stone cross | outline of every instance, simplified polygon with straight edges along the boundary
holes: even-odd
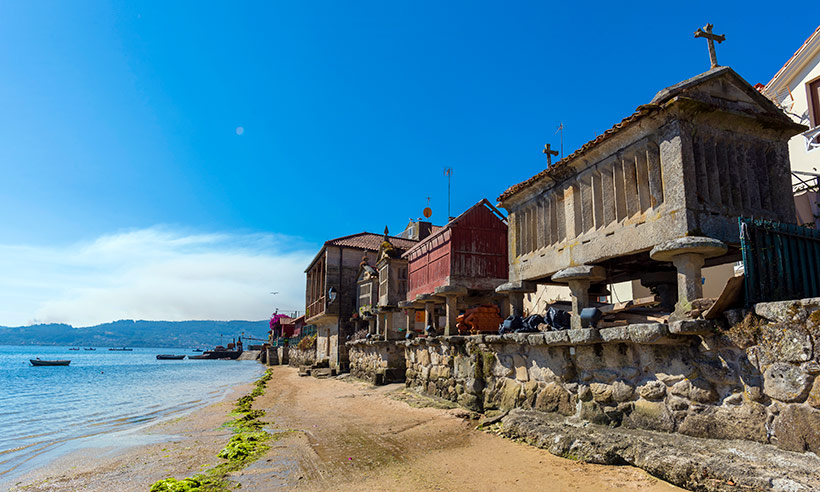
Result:
[[[557,151],[551,150],[551,148],[550,144],[546,144],[543,153],[546,154],[548,161],[548,167],[552,166],[551,165],[551,160],[552,156],[558,156],[559,152]]]
[[[714,41],[720,43],[725,40],[725,35],[717,35],[712,33],[713,24],[708,24],[703,28],[699,28],[694,34],[694,38],[706,38],[708,42],[708,48],[711,64],[711,68],[715,68],[718,67],[715,50]]]

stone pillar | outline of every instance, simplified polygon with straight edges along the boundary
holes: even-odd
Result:
[[[393,333],[393,312],[387,312],[383,314],[384,326],[382,335],[382,339],[386,341],[390,339],[394,336]]]
[[[589,306],[589,288],[591,283],[599,282],[606,279],[605,271],[601,266],[581,265],[562,270],[556,273],[552,277],[552,281],[568,284],[571,293],[572,301],[571,328],[576,329],[581,328],[580,314],[583,309]]]
[[[458,315],[457,303],[459,297],[466,296],[468,292],[466,288],[462,286],[452,285],[436,287],[434,294],[445,297],[446,315],[446,324],[444,328],[444,336],[452,336],[457,334],[456,320]]]
[[[680,315],[690,310],[692,301],[702,297],[702,267],[706,259],[723,255],[728,251],[728,247],[721,241],[707,237],[691,236],[668,241],[652,249],[649,256],[655,261],[671,261],[677,270],[678,299],[675,308],[675,313]]]
[[[500,285],[495,289],[497,293],[506,294],[508,298],[509,309],[509,313],[505,313],[505,318],[510,315],[523,316],[524,312],[523,308],[524,294],[536,292],[537,288],[535,283],[527,281],[513,281]]]
[[[416,309],[413,307],[406,308],[407,332],[415,332],[415,325]]]
[[[432,326],[433,328],[437,328],[437,322],[435,314],[435,304],[431,302],[427,302],[425,305],[425,319],[424,323],[425,327]]]
[[[524,292],[511,292],[508,294],[510,315],[517,316],[523,316],[524,314],[523,304],[524,300]]]

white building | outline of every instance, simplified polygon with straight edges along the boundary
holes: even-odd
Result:
[[[800,135],[793,137],[789,143],[790,156],[793,171],[800,171],[818,173],[820,168],[820,26],[814,32],[764,87],[761,92],[777,104],[797,122],[809,126],[809,130]]]

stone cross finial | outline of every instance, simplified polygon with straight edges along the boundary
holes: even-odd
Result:
[[[548,161],[548,167],[552,166],[551,165],[551,160],[552,156],[558,156],[559,152],[557,151],[551,150],[551,148],[550,144],[545,144],[545,148],[543,151],[544,154],[546,154]]]
[[[716,40],[719,44],[725,40],[725,35],[717,35],[712,33],[713,24],[708,24],[702,28],[699,28],[694,34],[694,38],[706,38],[708,42],[708,48],[711,64],[711,68],[715,68],[718,67],[714,43]]]

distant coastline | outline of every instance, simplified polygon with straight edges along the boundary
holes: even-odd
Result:
[[[268,320],[254,321],[237,320],[229,321],[199,320],[179,321],[121,320],[88,327],[76,328],[67,324],[40,324],[17,327],[8,327],[0,326],[0,345],[27,345],[101,347],[176,347],[209,348],[221,342],[227,343],[244,332],[246,337],[261,338],[266,339],[269,329]]]

